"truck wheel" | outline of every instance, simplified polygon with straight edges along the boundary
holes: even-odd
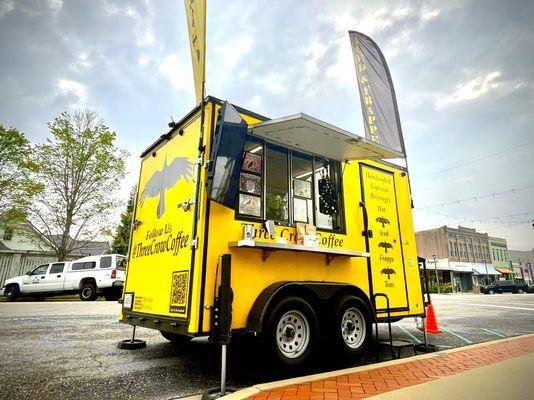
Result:
[[[371,327],[370,314],[368,309],[360,299],[354,296],[347,295],[340,298],[336,303],[335,309],[334,336],[334,341],[337,347],[344,353],[350,355],[355,355],[364,351],[368,346],[371,336]]]
[[[10,285],[5,289],[4,296],[6,297],[7,301],[14,301],[20,296],[20,292],[18,286],[14,285]]]
[[[314,312],[310,304],[301,298],[293,297],[288,297],[279,302],[272,311],[267,330],[268,335],[267,340],[268,346],[276,356],[277,360],[287,365],[297,365],[302,363],[311,357],[317,336],[317,320]]]
[[[166,339],[174,344],[188,344],[191,340],[191,338],[187,336],[169,332],[165,331],[160,331],[161,335]]]
[[[521,288],[519,288],[517,292],[517,293],[522,294],[524,293],[524,290]]]
[[[94,284],[92,283],[87,283],[82,286],[79,296],[82,301],[92,301],[96,300],[97,296],[96,288]]]

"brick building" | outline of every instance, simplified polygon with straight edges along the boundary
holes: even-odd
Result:
[[[476,290],[476,286],[489,283],[501,275],[493,266],[490,251],[489,234],[478,232],[473,228],[461,227],[455,228],[444,226],[438,228],[416,232],[416,236],[418,255],[427,259],[428,279],[435,282],[435,269],[441,283],[451,283],[453,291],[463,292]],[[434,257],[437,261],[434,266]]]

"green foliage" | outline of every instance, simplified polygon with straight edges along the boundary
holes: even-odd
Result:
[[[72,114],[65,112],[48,124],[51,135],[44,144],[37,145],[35,149],[35,159],[39,167],[34,179],[45,188],[37,197],[32,212],[36,225],[47,235],[57,235],[54,245],[54,249],[59,260],[63,260],[68,254],[74,252],[83,245],[83,241],[91,241],[110,229],[110,218],[114,209],[120,205],[115,196],[125,175],[125,160],[128,155],[126,151],[117,148],[114,143],[117,135],[98,117],[97,112],[85,109]]]
[[[113,240],[112,245],[112,252],[120,254],[127,255],[129,243],[130,235],[130,231],[133,215],[134,204],[137,190],[137,187],[134,186],[131,191],[129,199],[127,204],[126,209],[121,215],[120,223],[116,230]]]
[[[283,221],[287,220],[287,196],[273,193],[267,193],[266,201],[267,211],[267,217],[272,220],[279,221]]]
[[[29,142],[23,133],[14,128],[6,128],[0,124],[0,213],[3,226],[12,227],[25,218],[27,211],[32,199],[43,187],[31,179],[31,174],[37,171],[37,165],[34,161],[32,155],[32,149]]]
[[[440,289],[440,293],[452,293],[452,286],[450,282],[448,283],[444,283],[439,285]],[[437,293],[437,285],[433,284],[430,284],[429,287],[429,292],[432,293]]]

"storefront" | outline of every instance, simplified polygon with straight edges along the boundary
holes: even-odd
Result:
[[[473,283],[475,286],[475,290],[481,286],[488,285],[495,281],[499,279],[502,275],[493,265],[485,263],[487,264],[473,264],[472,268],[473,270]]]
[[[469,292],[473,291],[473,270],[470,263],[454,262],[449,262],[452,276],[452,284],[453,292]]]

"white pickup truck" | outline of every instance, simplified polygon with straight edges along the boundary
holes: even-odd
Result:
[[[91,256],[68,262],[57,262],[40,265],[25,275],[11,278],[5,281],[3,293],[8,301],[13,301],[22,296],[32,297],[42,299],[50,296],[74,293],[79,293],[80,299],[84,301],[96,300],[99,295],[103,295],[107,301],[118,300],[121,296],[125,278],[126,256],[115,254],[107,254],[105,255]]]

